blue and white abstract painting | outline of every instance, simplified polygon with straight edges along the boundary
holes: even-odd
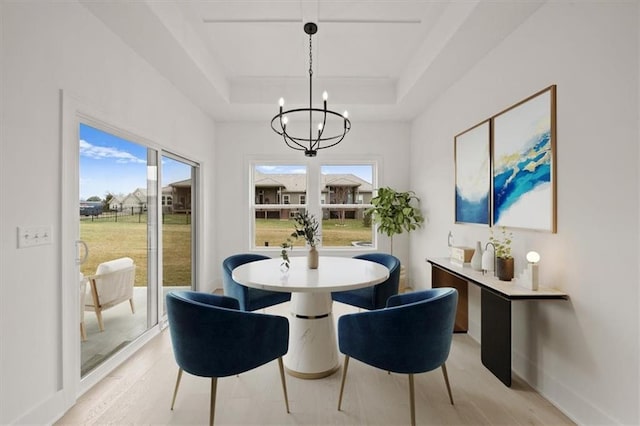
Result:
[[[547,90],[519,105],[499,115],[494,118],[493,161],[493,225],[551,231],[555,233],[554,212],[553,154],[552,115],[552,98],[555,93],[555,85]]]
[[[455,137],[455,175],[456,180],[455,191],[455,223],[468,223],[488,225],[490,217],[489,210],[490,182],[490,159],[489,155],[490,125],[488,120]]]

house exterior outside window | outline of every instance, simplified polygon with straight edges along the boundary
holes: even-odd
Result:
[[[256,162],[251,165],[250,200],[256,200],[251,207],[252,247],[278,247],[291,235],[294,225],[291,220],[299,212],[303,212],[309,209],[321,222],[321,247],[349,248],[370,247],[374,245],[375,239],[374,228],[366,214],[366,210],[371,207],[370,201],[373,196],[373,183],[376,172],[375,163],[324,165],[315,168],[294,164],[273,164]],[[313,179],[309,179],[310,169],[314,171]],[[317,182],[317,186],[309,186],[308,182]],[[304,241],[296,241],[296,245],[304,245]],[[295,205],[290,201],[299,201]],[[311,205],[307,202],[311,197]]]

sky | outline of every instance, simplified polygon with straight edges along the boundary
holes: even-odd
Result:
[[[97,196],[103,199],[107,193],[127,195],[137,188],[146,188],[147,170],[147,147],[137,144],[84,124],[80,124],[80,199],[85,200],[92,196]],[[162,161],[162,167],[163,187],[170,183],[190,178],[191,169],[189,165],[164,157]]]
[[[321,174],[353,174],[370,183],[372,183],[373,165],[323,165],[321,168]],[[294,174],[305,173],[305,166],[301,164],[302,165],[260,165],[255,168],[260,172],[266,174]]]
[[[146,188],[147,170],[146,162],[147,148],[143,146],[87,125],[80,123],[80,199],[85,200],[90,197],[97,196],[104,200],[106,193],[111,193],[115,195],[126,195],[132,192],[137,188]],[[190,178],[191,170],[190,166],[163,156],[162,163],[162,186]],[[324,174],[353,174],[372,184],[372,177],[373,169],[372,165],[323,165],[320,170]],[[272,166],[262,165],[257,168],[263,173],[305,173],[305,165],[276,165]]]

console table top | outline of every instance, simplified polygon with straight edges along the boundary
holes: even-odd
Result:
[[[452,263],[449,258],[427,258],[426,261],[462,279],[494,291],[509,299],[569,299],[568,293],[553,288],[541,287],[534,291],[517,285],[512,281],[502,281],[495,277],[492,272],[483,274],[481,271],[477,271],[466,265],[460,266]]]

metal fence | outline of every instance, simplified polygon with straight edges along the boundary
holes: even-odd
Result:
[[[114,210],[105,211],[99,214],[87,216],[81,215],[80,218],[81,222],[113,222],[142,223],[147,223],[147,212],[146,208],[136,207],[132,207],[128,208],[124,208],[120,211]],[[191,224],[191,216],[190,212],[179,213],[181,214],[162,212],[162,223],[183,224]]]

